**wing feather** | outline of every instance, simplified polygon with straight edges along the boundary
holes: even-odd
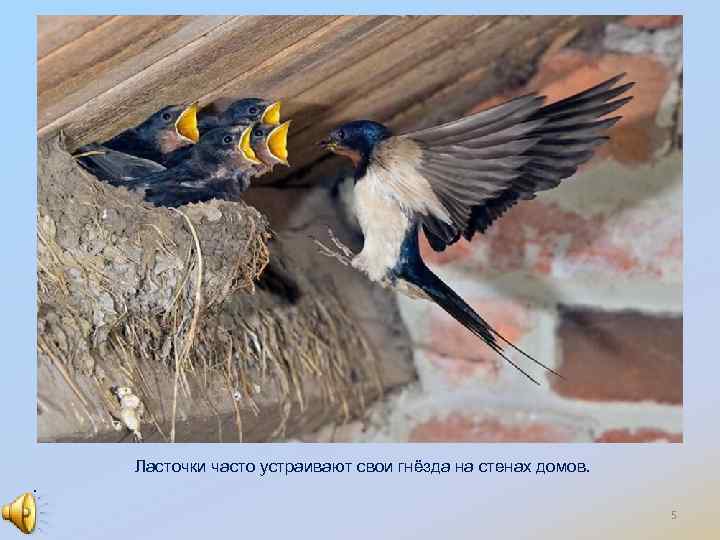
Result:
[[[475,131],[494,124],[499,126],[510,125],[517,122],[516,117],[526,117],[539,108],[543,98],[531,94],[513,99],[505,103],[460,119],[437,126],[404,134],[415,140],[430,143],[454,137],[464,133]]]
[[[602,118],[625,106],[633,97],[620,97],[635,84],[615,85],[623,78],[621,74],[573,96],[548,105],[543,105],[545,98],[533,94],[517,98],[492,108],[443,125],[403,134],[393,139],[413,142],[419,153],[415,167],[424,184],[430,186],[430,196],[441,204],[440,211],[433,211],[434,205],[414,205],[432,249],[441,251],[464,235],[469,241],[477,231],[484,232],[490,224],[519,201],[534,198],[537,192],[555,187],[564,179],[574,175],[580,165],[592,158],[594,149],[608,140],[607,132],[621,117]]]
[[[128,154],[95,143],[80,147],[74,156],[78,164],[101,180],[108,182],[119,184],[144,176],[166,170],[164,166],[153,161]]]

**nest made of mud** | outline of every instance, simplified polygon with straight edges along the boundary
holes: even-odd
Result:
[[[109,431],[113,409],[118,406],[109,389],[114,385],[129,385],[142,399],[146,409],[145,421],[161,440],[176,440],[176,423],[198,416],[223,413],[232,408],[239,439],[243,436],[243,419],[269,405],[282,411],[269,438],[283,436],[291,410],[303,411],[310,393],[338,418],[349,418],[349,403],[365,404],[365,392],[382,393],[376,358],[351,313],[343,307],[334,286],[321,286],[296,275],[304,295],[294,304],[254,286],[271,259],[268,244],[272,235],[264,215],[242,202],[215,201],[174,209],[154,208],[126,190],[102,184],[76,165],[57,137],[40,143],[38,169],[38,412],[47,415],[47,422],[39,422],[39,439],[60,440],[72,435],[91,437]],[[273,264],[291,267],[279,253]],[[66,394],[56,388],[65,384]]]

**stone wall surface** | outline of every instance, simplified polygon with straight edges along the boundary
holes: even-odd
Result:
[[[682,87],[682,17],[632,17],[618,20],[549,48],[538,62],[534,74],[519,87],[476,105],[475,111],[534,90],[552,100],[563,98],[624,71],[627,81],[635,81],[634,100],[621,110],[623,118],[611,131],[612,139],[577,175],[560,186],[512,209],[484,235],[476,235],[472,242],[461,241],[439,255],[424,244],[423,254],[434,270],[510,340],[566,376],[564,380],[544,373],[513,350],[510,357],[541,379],[541,387],[533,385],[440,309],[426,302],[399,298],[401,310],[412,337],[419,382],[380,404],[364,422],[327,427],[307,439],[325,441],[519,441],[682,442]]]

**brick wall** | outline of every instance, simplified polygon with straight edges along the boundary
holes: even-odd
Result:
[[[591,35],[563,36],[539,61],[535,74],[525,85],[476,106],[477,110],[533,89],[557,100],[624,71],[637,84],[632,93],[636,98],[620,111],[625,118],[612,129],[612,141],[569,182],[511,210],[486,233],[437,255],[424,245],[424,255],[435,271],[508,338],[567,377],[565,381],[546,374],[514,351],[510,356],[542,382],[541,388],[533,385],[436,306],[399,297],[398,301],[414,342],[419,382],[375,407],[366,421],[327,429],[313,436],[313,440],[426,441],[524,441],[673,442],[682,441],[682,242],[681,17],[627,17]]]

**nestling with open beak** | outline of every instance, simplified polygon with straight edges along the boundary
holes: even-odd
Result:
[[[250,181],[264,165],[256,156],[250,145],[252,126],[232,126],[213,130],[205,134],[198,144],[194,146],[190,157],[174,167],[128,182],[110,182],[116,185],[122,185],[135,190],[144,190],[147,200],[157,205],[174,206],[217,198],[233,199],[248,188]]]
[[[200,136],[197,124],[197,103],[193,103],[186,107],[172,105],[163,108],[149,117],[139,125],[128,129],[101,144],[107,148],[157,162],[166,165],[166,156],[181,148],[193,145],[198,142]]]
[[[287,141],[288,133],[291,121],[289,120],[279,125],[274,125],[258,123],[254,124],[251,135],[251,145],[258,159],[267,166],[266,172],[270,172],[278,163],[289,167],[288,158]]]
[[[484,233],[491,223],[519,201],[535,198],[537,192],[555,187],[564,179],[572,176],[580,165],[592,157],[594,148],[608,140],[606,133],[621,117],[599,119],[626,104],[632,97],[615,99],[632,87],[633,83],[617,86],[620,75],[585,91],[546,106],[544,96],[527,95],[470,116],[431,128],[395,135],[384,125],[370,121],[352,121],[335,129],[322,144],[331,151],[351,159],[355,167],[354,199],[357,217],[364,235],[364,247],[351,263],[370,278],[415,298],[424,298],[436,303],[534,383],[538,381],[508,357],[503,348],[506,344],[550,372],[555,372],[516,347],[494,329],[459,296],[427,267],[420,256],[418,234],[421,229],[433,250],[441,251],[463,237],[470,241],[477,230]]]
[[[270,102],[260,98],[244,98],[234,102],[230,105],[222,112],[216,115],[202,115],[199,121],[199,128],[201,134],[212,129],[219,127],[235,125],[247,122],[260,122],[265,124],[276,125],[280,124],[280,117],[281,101]]]
[[[220,127],[226,127],[240,125],[246,126],[256,122],[266,121],[270,125],[279,125],[281,101],[270,103],[258,98],[245,98],[232,103],[221,115],[209,115],[201,116],[198,122],[199,131],[201,136],[213,129]],[[192,146],[184,146],[164,156],[163,164],[167,167],[173,167],[189,157],[192,150]]]

